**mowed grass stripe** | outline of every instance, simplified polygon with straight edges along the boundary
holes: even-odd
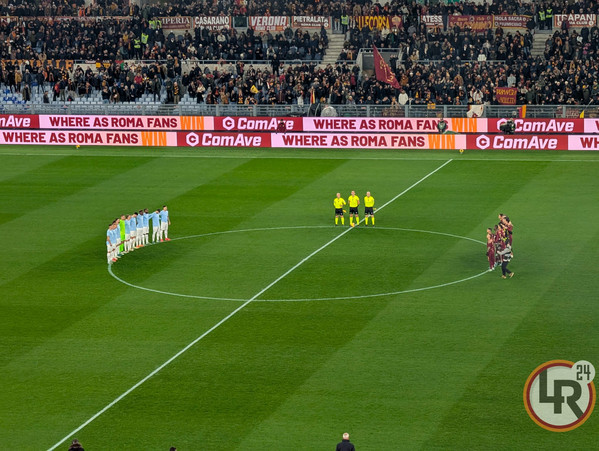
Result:
[[[36,169],[47,165],[64,157],[62,156],[54,156],[40,155],[27,158],[25,155],[5,155],[0,152],[0,160],[2,169],[0,172],[0,183],[3,183],[8,180],[13,180],[18,181],[22,174],[25,176]]]
[[[140,390],[123,408],[115,418],[111,415],[106,416],[109,428],[89,426],[79,438],[91,444],[102,443],[104,448],[112,448],[122,442],[134,447],[145,446],[149,448],[160,447],[164,443],[197,447],[204,437],[208,443],[222,443],[233,446],[246,440],[250,449],[259,449],[260,440],[253,438],[263,426],[256,427],[256,422],[262,421],[265,433],[261,434],[263,443],[276,443],[283,437],[293,439],[300,430],[311,430],[308,439],[304,433],[296,443],[308,443],[316,449],[328,447],[338,440],[339,431],[349,423],[343,421],[356,410],[347,409],[349,413],[334,424],[329,420],[322,421],[314,411],[325,417],[343,410],[347,406],[368,407],[372,405],[380,410],[389,409],[391,417],[382,421],[375,414],[356,429],[350,426],[350,432],[358,431],[353,440],[366,447],[370,442],[361,440],[363,430],[370,430],[375,439],[388,446],[400,432],[406,441],[429,434],[433,425],[426,422],[435,416],[437,403],[421,401],[422,414],[416,415],[406,428],[392,430],[389,426],[397,416],[393,408],[397,406],[395,391],[389,396],[384,389],[395,385],[393,377],[398,367],[406,376],[404,386],[416,395],[420,382],[412,384],[411,379],[421,376],[422,372],[412,374],[410,367],[398,366],[402,359],[388,367],[386,361],[390,353],[399,348],[398,356],[410,356],[408,343],[415,343],[414,352],[434,346],[435,339],[441,343],[441,349],[434,352],[447,351],[433,368],[437,371],[452,359],[458,360],[460,355],[459,344],[469,343],[466,355],[485,360],[496,347],[497,330],[513,321],[512,314],[517,315],[525,308],[517,296],[512,296],[510,305],[501,301],[505,296],[500,290],[503,286],[497,276],[490,285],[482,278],[469,283],[467,289],[455,290],[463,298],[462,305],[476,305],[483,325],[479,332],[475,316],[467,311],[466,320],[459,310],[446,315],[442,309],[452,305],[440,296],[412,297],[413,302],[405,304],[403,310],[389,317],[389,324],[382,325],[383,343],[377,346],[376,323],[368,334],[373,344],[367,351],[378,356],[371,356],[363,349],[358,353],[351,344],[346,350],[333,340],[320,340],[321,330],[329,325],[335,340],[347,332],[338,328],[346,313],[342,309],[329,311],[330,306],[326,304],[316,311],[313,306],[279,306],[269,305],[257,327],[235,321],[230,324],[236,333],[229,344],[217,345],[219,353],[205,354],[212,346],[199,347],[201,358],[191,352],[182,362],[184,371],[168,371],[163,375],[172,380],[164,385],[158,376],[153,390]],[[22,374],[14,371],[21,362],[17,360],[11,363],[10,383],[17,386],[21,378],[26,382],[16,390],[21,396],[9,397],[8,406],[21,404],[15,412],[27,420],[16,431],[30,443],[40,443],[39,447],[48,446],[49,436],[64,429],[64,424],[71,421],[73,416],[85,417],[86,412],[92,411],[104,395],[109,400],[112,388],[103,384],[128,386],[128,380],[136,380],[136,368],[148,364],[176,347],[176,342],[187,343],[186,336],[196,337],[194,321],[202,322],[204,317],[216,316],[223,304],[213,303],[174,302],[118,287],[122,296],[105,305],[91,317],[87,317],[65,330],[46,348],[38,348],[27,356],[32,360],[24,365]],[[379,165],[380,174],[375,163],[363,165],[364,161],[345,162],[334,171],[310,182],[309,186],[247,218],[244,224],[263,224],[277,218],[286,224],[305,220],[304,210],[320,212],[314,199],[325,197],[322,213],[323,222],[332,223],[332,197],[336,191],[372,189],[380,206],[384,186],[374,174],[385,180],[399,165],[412,166],[412,162]],[[318,387],[318,376],[304,388],[304,383],[321,370],[312,367],[309,360],[306,371],[301,370],[309,356],[303,354],[302,342],[315,334],[315,345],[307,346],[306,354],[314,354],[315,366],[322,368],[322,361],[337,362],[329,357],[340,349],[341,368],[345,369],[355,358],[358,362],[357,380],[339,384],[337,392],[329,388],[337,379]],[[470,217],[479,222],[481,212],[477,209],[486,201],[470,199],[468,183],[462,183],[460,201],[464,204],[456,232],[467,230],[477,231],[478,226]],[[413,221],[411,215],[426,219],[424,209],[429,206],[428,202],[414,202],[415,211],[402,202],[401,221]],[[219,220],[209,219],[195,223],[193,218],[185,219],[176,226],[219,228]],[[348,321],[350,339],[353,331],[351,326],[361,327],[371,311],[370,303],[363,303],[366,312],[357,311],[358,319]],[[45,378],[49,384],[37,380],[35,361],[42,367],[47,367],[50,355],[55,357],[55,366],[49,368]],[[453,217],[436,218],[431,214],[427,226],[434,223],[452,228]],[[454,331],[462,331],[477,332],[476,339],[453,338]],[[515,198],[514,203],[522,204],[508,211],[513,216],[525,209],[527,200]],[[91,330],[91,340],[76,346],[81,330]],[[118,356],[118,371],[110,378],[110,360]],[[85,355],[81,368],[72,368],[73,356]],[[244,418],[243,413],[246,407],[250,412],[259,411],[258,420]],[[295,322],[293,314],[299,307],[307,319]],[[27,386],[36,387],[31,393],[33,402],[22,403],[27,397]],[[419,333],[428,325],[436,328],[435,335]],[[442,408],[448,401],[437,389],[436,395]],[[356,395],[345,389],[351,383],[361,388]],[[485,217],[494,218],[492,196]],[[190,202],[188,210],[201,210],[200,202]],[[287,378],[279,385],[276,370],[281,370]],[[252,430],[242,438],[230,424],[239,425],[241,433]],[[9,433],[0,442],[11,443],[16,439]],[[254,345],[258,339],[271,344],[268,348]],[[342,270],[345,261],[339,261],[330,270]],[[487,164],[470,168],[478,171],[492,168]],[[457,172],[458,177],[469,179],[474,174]],[[286,329],[283,338],[278,342],[278,328]],[[199,418],[198,409],[201,413],[214,414],[212,418]],[[410,321],[404,324],[401,314],[411,314]],[[490,291],[498,301],[486,303]],[[459,193],[457,181],[453,180],[452,192]],[[520,236],[524,238],[525,224],[518,222],[518,227],[522,227]],[[477,426],[474,421],[463,426],[468,430]],[[367,370],[380,378],[365,378]],[[226,336],[218,334],[213,336],[216,343]],[[346,304],[349,315],[353,312],[353,304]],[[299,372],[297,380],[292,379],[294,368]],[[356,255],[367,263],[369,255]],[[407,421],[412,410],[404,408]],[[469,211],[465,206],[472,200],[473,209]],[[203,310],[210,306],[214,308],[203,316]],[[189,402],[170,402],[191,397]],[[107,430],[118,430],[118,434],[106,434]],[[428,310],[422,308],[429,303],[435,308]],[[290,373],[285,373],[285,364],[290,364]],[[260,328],[263,323],[269,324],[271,328]],[[227,398],[221,409],[220,398]],[[426,163],[413,161],[414,167]],[[440,212],[444,213],[449,210],[442,205]],[[382,385],[371,392],[378,381]],[[450,208],[452,200],[444,199]],[[253,350],[270,353],[265,356]],[[280,355],[282,360],[281,366],[276,360]],[[247,384],[244,380],[247,371],[249,375]],[[237,403],[237,390],[242,394]],[[470,373],[465,371],[460,375],[467,377]],[[243,348],[235,347],[240,340]],[[19,421],[10,419],[11,426]],[[13,414],[9,406],[6,415]],[[456,287],[442,291],[449,293]],[[371,188],[374,177],[376,188]],[[212,161],[204,158],[202,164]],[[435,360],[427,357],[425,363]],[[409,172],[406,168],[399,176]],[[94,370],[99,361],[99,371]],[[409,299],[399,298],[400,303]],[[72,399],[78,399],[74,407]],[[135,345],[128,347],[128,341]],[[143,413],[146,406],[151,408]],[[163,415],[167,411],[173,415]]]
[[[493,346],[495,334],[506,333],[496,323],[493,310],[487,311],[484,294],[489,284],[489,275],[475,280],[481,291],[473,291],[470,283],[415,295],[402,295],[386,301],[376,317],[292,396],[275,415],[243,441],[249,450],[266,447],[284,431],[293,442],[301,439],[302,432],[309,428],[316,443],[323,446],[331,430],[351,430],[361,449],[387,449],[390,445],[390,437],[410,437],[405,447],[412,449],[426,442],[436,422],[443,418],[438,413],[452,407],[466,381],[461,359],[465,354],[479,364]],[[456,223],[469,231],[478,218],[472,215],[460,216],[462,211],[454,211],[448,198],[453,195],[455,180],[467,178],[476,185],[478,166],[464,166],[456,162],[404,198],[398,205],[402,222],[411,222],[413,214],[440,225]],[[365,271],[377,271],[377,253],[360,255],[357,261],[362,262]],[[489,201],[484,191],[466,191],[476,210],[480,202],[487,208],[498,208],[485,204]],[[481,269],[485,268],[484,246],[472,248],[471,263]],[[513,191],[526,186],[542,168],[527,175],[515,176]],[[506,166],[496,172],[499,177],[510,176],[514,169]],[[381,225],[396,210],[391,208],[377,219]],[[411,209],[401,208],[411,201],[422,207]],[[372,308],[378,308],[378,300],[366,301]],[[488,340],[477,341],[474,336],[488,335]],[[437,392],[444,387],[452,387],[440,396]],[[455,270],[459,263],[448,265],[448,271]],[[348,263],[339,263],[339,271],[343,271]],[[354,304],[348,304],[344,309],[351,310]],[[443,261],[443,248],[438,258]],[[312,412],[302,416],[296,412]],[[428,271],[435,268],[434,261]]]
[[[102,258],[106,230],[110,221],[120,214],[134,211],[144,207],[157,208],[171,198],[239,163],[231,160],[215,161],[211,171],[198,173],[196,166],[175,164],[153,159],[133,159],[125,166],[120,160],[107,163],[103,170],[97,170],[96,165],[80,167],[81,163],[89,160],[72,158],[71,163],[57,169],[51,177],[43,175],[39,177],[38,188],[31,188],[26,182],[21,185],[21,196],[30,196],[35,204],[35,209],[22,210],[14,200],[9,208],[23,213],[21,217],[0,226],[0,231],[7,236],[19,236],[31,226],[32,220],[42,218],[42,223],[35,228],[35,233],[28,234],[26,240],[12,240],[7,243],[7,252],[18,257],[10,267],[0,275],[0,283],[4,283],[28,271],[47,260],[92,237],[98,237],[98,258]],[[61,191],[63,181],[68,180],[72,172],[77,173],[77,182],[68,182],[72,186],[77,186],[69,194],[56,198],[52,195],[45,195],[48,190]],[[90,174],[98,171],[97,178]]]
[[[177,291],[177,286],[182,286],[181,292],[189,294],[247,299],[280,275],[282,270],[290,267],[314,250],[314,244],[308,241],[286,253],[281,252],[290,236],[272,231],[227,235],[210,235],[196,239],[170,242],[168,247],[151,248],[140,251],[148,258],[134,260],[125,266],[125,259],[113,268],[116,275],[130,282],[166,291]],[[281,218],[298,216],[294,195],[306,183],[325,176],[344,162],[310,161],[303,162],[251,160],[217,177],[208,184],[199,185],[170,201],[171,215],[176,215],[177,225],[172,227],[173,236],[185,236],[247,228],[248,223],[258,223],[263,226]],[[154,258],[173,253],[177,256],[158,266],[154,265]],[[321,231],[323,244],[334,237],[334,231]],[[272,208],[277,213],[269,214],[264,211]]]
[[[290,272],[294,270],[295,268],[300,266],[307,258],[311,257],[327,246],[333,242],[337,238],[334,238],[318,249],[311,254],[305,259],[300,261],[297,265],[293,267],[269,285],[261,290],[261,291],[254,295],[254,297],[250,299],[250,301],[258,296],[263,292],[273,285],[279,280],[285,277]],[[345,233],[350,231],[347,229],[336,237],[342,236]],[[420,180],[424,180],[428,175],[420,179]],[[193,351],[193,347],[189,352]],[[225,323],[225,327],[226,325],[229,323]]]
[[[599,361],[599,348],[596,342],[597,314],[596,294],[599,287],[591,264],[598,249],[597,242],[595,196],[598,180],[590,167],[564,168],[554,163],[517,195],[529,200],[526,209],[520,212],[519,229],[525,233],[516,235],[513,270],[519,272],[511,282],[519,282],[513,286],[504,286],[499,304],[524,304],[529,309],[499,350],[444,419],[442,426],[430,442],[432,447],[444,443],[452,447],[461,446],[467,438],[470,446],[480,449],[490,440],[496,443],[505,443],[507,436],[515,432],[520,444],[526,448],[551,447],[578,449],[591,449],[598,436],[597,419],[593,417],[577,430],[564,434],[549,433],[532,422],[526,413],[522,401],[522,391],[527,377],[534,368],[545,361],[556,359]],[[456,435],[455,431],[462,427],[457,420],[467,415],[476,416],[484,427],[479,430],[472,430],[468,437]],[[489,381],[496,381],[491,389]]]

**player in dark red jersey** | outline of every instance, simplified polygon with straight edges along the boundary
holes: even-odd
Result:
[[[510,246],[512,246],[512,241],[513,225],[508,216],[504,215],[502,219],[502,223],[505,227],[507,232],[507,239]]]
[[[495,246],[494,235],[492,229],[488,227],[487,232],[487,256],[489,263],[490,270],[494,270],[495,266],[495,251],[496,253]]]

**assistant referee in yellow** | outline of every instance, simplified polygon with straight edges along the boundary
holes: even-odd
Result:
[[[368,222],[369,216],[372,220],[372,224],[374,227],[375,223],[374,210],[374,203],[375,201],[370,192],[369,193],[369,190],[364,198],[365,212],[365,225],[368,225]]]
[[[338,225],[338,221],[340,217],[342,225],[344,225],[344,214],[343,205],[344,207],[346,205],[346,201],[342,198],[340,193],[337,193],[335,199],[334,198],[335,218],[335,225]]]
[[[358,206],[360,203],[360,199],[355,193],[355,191],[351,191],[351,195],[348,197],[348,201],[350,209],[350,226],[354,228],[354,216],[356,221],[355,225],[359,225],[359,219]]]

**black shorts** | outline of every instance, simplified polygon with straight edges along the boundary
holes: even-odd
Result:
[[[343,209],[341,208],[335,208],[335,215],[338,216],[343,216]]]
[[[374,207],[365,207],[365,215],[373,215],[374,213]]]
[[[349,212],[351,214],[358,214],[358,207],[350,207]]]

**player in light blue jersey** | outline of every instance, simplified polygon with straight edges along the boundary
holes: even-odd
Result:
[[[122,255],[121,252],[121,237],[120,222],[120,218],[116,218],[114,222],[114,231],[113,229],[114,236],[114,240],[116,243],[113,254],[113,258],[117,259]]]
[[[112,257],[113,253],[113,249],[116,243],[116,242],[112,243],[113,237],[114,239],[113,229],[114,223],[110,224],[107,230],[106,244],[107,248],[107,259],[108,265],[117,260]]]
[[[143,247],[143,233],[144,227],[143,210],[140,210],[137,215],[136,222],[137,227],[136,232],[136,248]]]
[[[168,228],[171,223],[170,221],[169,214],[168,210],[166,205],[164,205],[162,210],[161,210],[159,214],[160,216],[160,239],[161,243],[163,240],[163,236],[164,234],[164,239],[166,239],[166,241],[171,241],[168,237]]]
[[[130,217],[130,250],[134,250],[136,249],[137,231],[137,214],[135,211]]]
[[[159,211],[157,208],[156,210],[149,214],[149,219],[153,220],[152,221],[152,226],[153,232],[152,237],[152,244],[156,243],[159,237],[160,224],[159,217]]]
[[[147,207],[143,212],[143,239],[142,244],[144,245],[148,245],[149,243],[149,213]]]
[[[131,215],[126,215],[125,218],[124,222],[125,226],[125,236],[124,249],[124,253],[128,253],[130,249],[131,236],[130,233],[130,223]]]

